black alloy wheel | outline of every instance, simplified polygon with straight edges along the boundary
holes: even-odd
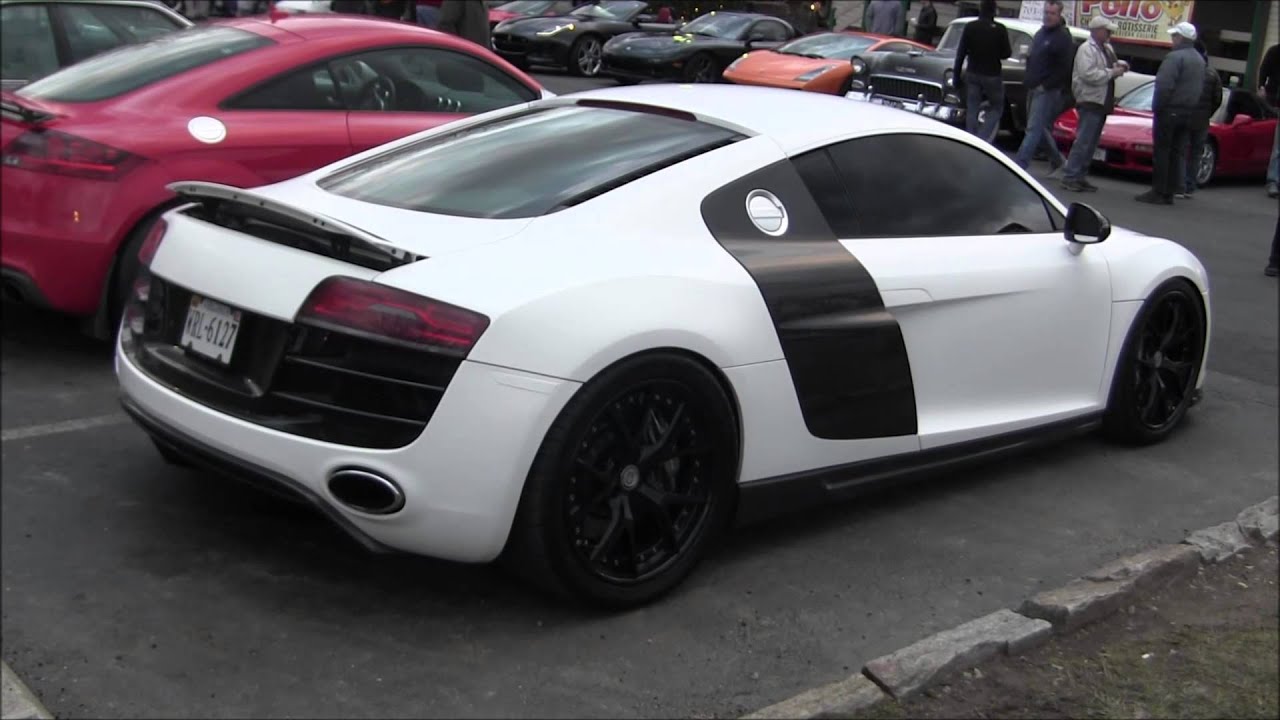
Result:
[[[1192,401],[1205,347],[1205,322],[1197,290],[1182,278],[1163,283],[1148,299],[1133,326],[1117,371],[1116,381],[1104,426],[1109,435],[1116,439],[1136,443],[1151,443],[1165,438],[1184,416]]]
[[[573,74],[583,77],[594,77],[598,75],[602,67],[603,62],[602,43],[598,37],[587,35],[578,39],[571,48],[569,68]]]
[[[518,556],[517,567],[536,582],[600,606],[623,608],[645,603],[671,590],[690,572],[731,517],[738,458],[736,422],[730,402],[713,375],[695,361],[676,355],[654,355],[623,361],[580,390],[549,431],[528,480],[510,550]]]
[[[685,69],[685,81],[693,83],[715,83],[719,75],[715,61],[710,55],[701,52],[689,60]]]

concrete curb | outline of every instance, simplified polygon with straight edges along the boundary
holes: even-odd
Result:
[[[1002,610],[919,640],[909,646],[866,663],[859,674],[826,686],[818,687],[744,716],[743,720],[847,717],[886,700],[904,700],[960,672],[977,666],[1000,654],[1017,655],[1048,640],[1049,634],[1071,632],[1113,614],[1142,595],[1151,594],[1176,580],[1193,576],[1201,566],[1221,562],[1247,549],[1276,541],[1280,535],[1280,497],[1273,496],[1240,512],[1234,520],[1193,532],[1179,544],[1163,545],[1114,561],[1054,590],[1046,591],[1026,600],[1017,611]]]
[[[0,682],[0,700],[2,700],[2,720],[32,720],[37,719],[50,720],[54,717],[49,713],[31,691],[12,670],[6,662],[2,662],[2,682]]]

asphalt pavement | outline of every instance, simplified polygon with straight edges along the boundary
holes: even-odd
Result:
[[[1131,178],[1102,177],[1097,194],[1059,196],[1091,202],[1119,225],[1175,239],[1195,251],[1210,270],[1215,308],[1207,397],[1170,442],[1138,450],[1110,447],[1093,437],[796,517],[738,531],[678,592],[651,608],[615,615],[582,612],[546,599],[493,568],[368,555],[318,517],[237,485],[165,465],[143,434],[120,416],[109,348],[79,336],[72,321],[5,306],[0,367],[3,431],[0,483],[4,657],[54,714],[108,717],[736,716],[855,672],[866,661],[941,629],[1001,609],[1122,555],[1185,537],[1277,492],[1277,281],[1262,274],[1278,209],[1256,182],[1222,184],[1169,208],[1133,202],[1144,185]],[[551,90],[563,93],[599,83],[548,76]]]

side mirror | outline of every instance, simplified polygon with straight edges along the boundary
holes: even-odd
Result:
[[[1111,224],[1104,216],[1091,206],[1081,203],[1072,203],[1068,209],[1065,232],[1066,239],[1071,242],[1081,244],[1095,244],[1103,241],[1111,234]]]

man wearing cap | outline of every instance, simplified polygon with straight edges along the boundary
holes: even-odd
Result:
[[[1207,64],[1193,46],[1197,36],[1196,28],[1188,22],[1181,22],[1169,30],[1174,45],[1160,65],[1156,76],[1153,103],[1154,122],[1153,131],[1153,172],[1152,189],[1136,197],[1139,202],[1172,205],[1174,194],[1181,191],[1181,170],[1185,165],[1185,157],[1191,138],[1192,120],[1200,101]]]
[[[1099,141],[1106,117],[1114,109],[1115,95],[1115,80],[1129,70],[1127,64],[1117,60],[1115,52],[1109,41],[1112,34],[1118,27],[1113,21],[1099,14],[1088,23],[1091,39],[1080,46],[1076,53],[1073,68],[1072,91],[1076,101],[1078,122],[1075,140],[1070,151],[1062,181],[1063,188],[1073,191],[1096,191],[1097,187],[1087,182],[1086,175]]]

